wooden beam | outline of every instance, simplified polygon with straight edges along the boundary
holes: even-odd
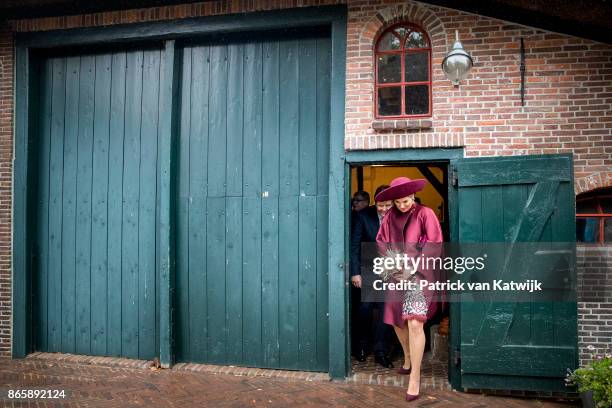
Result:
[[[30,326],[31,318],[30,314],[31,300],[29,288],[30,284],[30,258],[28,228],[28,206],[36,203],[28,203],[28,180],[30,176],[29,171],[29,147],[33,145],[30,139],[30,117],[31,93],[29,76],[31,67],[28,50],[22,47],[16,47],[16,86],[14,176],[13,227],[13,260],[12,287],[13,291],[12,310],[12,358],[23,358],[29,353],[31,345]]]
[[[350,364],[350,354],[348,344],[348,272],[346,265],[346,250],[348,246],[346,240],[348,205],[346,185],[346,168],[344,157],[344,123],[345,91],[346,13],[340,18],[334,21],[332,25],[331,110],[330,116],[329,195],[328,254],[329,258],[328,269],[329,289],[329,373],[332,378],[343,378],[347,376]]]
[[[198,37],[214,34],[310,27],[329,25],[346,14],[346,5],[328,6],[310,7],[213,16],[198,17],[175,20],[128,24],[103,27],[90,27],[26,33],[16,33],[16,40],[19,45],[29,47],[48,48],[110,43],[127,43],[132,44],[136,41],[162,41],[175,39],[185,39],[192,40]]]
[[[418,169],[434,188],[438,193],[441,197],[445,198],[445,188],[444,184],[439,181],[435,175],[434,175],[426,164],[419,164],[416,166]]]

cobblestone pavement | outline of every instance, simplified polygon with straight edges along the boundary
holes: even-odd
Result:
[[[322,407],[475,407],[567,407],[572,406],[569,402],[492,396],[464,393],[446,390],[424,390],[420,399],[411,403],[404,402],[404,388],[392,386],[359,384],[326,381],[326,374],[319,374],[242,368],[234,369],[224,367],[200,365],[183,365],[171,370],[157,369],[145,361],[47,354],[33,356],[20,360],[0,359],[0,405],[4,407],[21,406],[152,407]],[[8,399],[8,391],[27,389],[65,390],[65,399]]]

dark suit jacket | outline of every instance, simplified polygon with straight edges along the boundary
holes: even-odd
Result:
[[[370,206],[355,214],[352,218],[350,268],[351,276],[360,275],[361,273],[361,245],[366,242],[375,243],[380,224],[379,221],[377,211],[375,206]]]

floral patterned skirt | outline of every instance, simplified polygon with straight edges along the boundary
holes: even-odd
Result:
[[[400,327],[404,327],[406,323],[404,321],[414,319],[424,322],[427,320],[428,312],[431,303],[426,297],[421,289],[415,288],[417,289],[405,291],[403,295],[403,301],[385,301],[384,316],[383,320],[386,324],[393,325]],[[416,277],[414,276],[414,280],[416,283]]]

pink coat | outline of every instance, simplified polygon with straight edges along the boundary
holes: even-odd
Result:
[[[403,213],[394,206],[383,217],[377,237],[377,242],[381,255],[385,256],[388,247],[394,247],[411,256],[419,256],[421,247],[423,254],[428,257],[442,256],[442,245],[431,245],[432,243],[443,243],[443,236],[440,224],[433,210],[427,207],[415,203],[409,211]],[[413,316],[401,316],[401,302],[388,301],[385,305],[385,323],[400,326],[404,326],[404,321]],[[426,298],[430,302],[427,314],[428,319],[434,316],[438,306],[435,294],[426,288],[423,291]],[[418,272],[418,279],[426,279],[431,282],[438,280],[438,271],[422,268]],[[441,299],[444,299],[444,293],[438,293]],[[429,242],[430,245],[423,245]]]

